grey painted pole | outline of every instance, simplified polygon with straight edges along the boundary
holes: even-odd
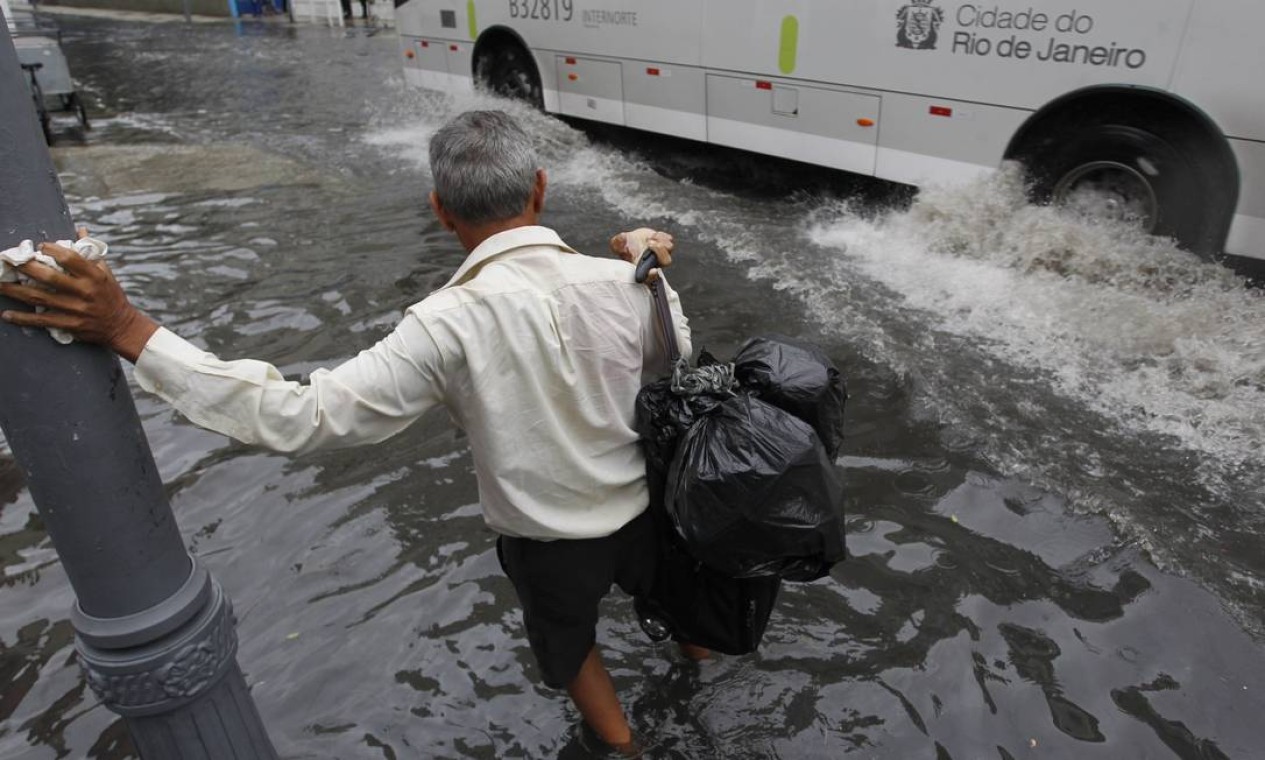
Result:
[[[71,612],[79,658],[90,687],[109,709],[125,717],[138,751],[145,760],[261,760],[277,758],[236,660],[237,641],[232,606],[217,582],[184,547],[119,363],[106,349],[79,344],[60,346],[43,331],[0,324],[0,427],[26,477],[31,493],[79,601]],[[73,225],[11,40],[6,33],[0,47],[0,247],[9,247],[27,238],[37,241],[73,238]],[[26,308],[0,297],[0,309]]]

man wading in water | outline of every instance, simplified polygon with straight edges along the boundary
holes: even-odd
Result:
[[[307,385],[285,380],[270,364],[252,360],[223,361],[170,333],[131,305],[107,268],[52,244],[40,246],[67,271],[64,275],[32,261],[21,271],[57,292],[10,284],[0,286],[4,295],[52,309],[43,313],[4,312],[4,320],[20,325],[65,328],[83,340],[105,344],[136,366],[135,377],[141,387],[164,398],[198,425],[275,451],[295,452],[379,442],[405,429],[428,409],[442,404],[469,435],[485,521],[498,535],[498,556],[522,603],[527,635],[546,685],[567,690],[586,722],[617,756],[638,757],[640,752],[594,642],[599,602],[616,582],[633,596],[649,590],[655,552],[643,458],[633,426],[635,394],[664,364],[649,289],[634,283],[631,262],[648,244],[663,267],[671,264],[672,236],[645,230],[616,235],[610,246],[624,261],[578,255],[551,229],[537,226],[547,182],[525,132],[502,111],[462,113],[431,140],[432,208],[444,227],[454,232],[469,255],[445,286],[408,309],[401,323],[384,340],[335,369],[314,371]],[[689,330],[676,293],[667,289],[683,355],[690,354]],[[700,660],[708,651],[682,644],[684,654]]]

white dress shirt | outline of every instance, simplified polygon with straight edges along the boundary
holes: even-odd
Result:
[[[547,227],[521,227],[494,235],[476,247],[445,286],[409,309],[395,330],[376,345],[332,370],[314,370],[307,385],[286,380],[273,365],[253,360],[223,361],[162,328],[154,334],[137,360],[135,376],[141,387],[167,400],[194,423],[254,445],[287,453],[380,442],[398,433],[435,405],[444,405],[469,437],[485,521],[499,534],[544,539],[608,536],[642,512],[648,503],[644,461],[633,426],[635,397],[640,387],[667,370],[649,288],[633,282],[633,266],[620,260],[579,255]],[[676,293],[667,288],[682,354],[690,356],[690,332]]]

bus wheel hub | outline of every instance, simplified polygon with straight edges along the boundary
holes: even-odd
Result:
[[[1154,232],[1159,216],[1158,200],[1154,188],[1141,171],[1125,164],[1113,161],[1097,161],[1080,166],[1067,173],[1055,186],[1053,196],[1056,203],[1089,218],[1136,223],[1147,234]]]

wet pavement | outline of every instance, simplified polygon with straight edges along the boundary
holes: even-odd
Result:
[[[625,597],[612,595],[598,635],[634,723],[663,758],[1251,758],[1265,756],[1264,542],[1265,300],[1225,270],[1197,262],[1163,242],[1024,204],[1019,176],[1005,172],[972,187],[925,192],[909,206],[892,188],[631,133],[592,133],[519,108],[553,179],[546,220],[578,249],[599,253],[611,232],[648,223],[674,232],[681,256],[672,273],[701,346],[726,357],[748,336],[773,331],[817,341],[844,370],[852,396],[841,466],[848,485],[849,559],[826,580],[786,586],[760,653],[692,665],[643,637]],[[450,116],[467,108],[504,106],[481,95],[455,99],[404,87],[393,35],[266,24],[145,24],[61,16],[67,55],[89,98],[96,129],[84,136],[65,122],[54,154],[76,218],[111,243],[117,275],[142,307],[173,329],[223,356],[268,359],[292,377],[344,360],[388,332],[403,309],[443,283],[464,255],[425,209],[427,138]],[[479,514],[467,441],[438,413],[381,446],[293,459],[253,450],[193,427],[156,399],[138,393],[138,406],[186,540],[225,586],[238,610],[241,665],[283,758],[577,758],[576,714],[558,694],[538,686],[514,598]],[[0,450],[0,757],[18,759],[135,757],[122,724],[96,703],[77,670],[68,615],[73,596],[6,448]]]

